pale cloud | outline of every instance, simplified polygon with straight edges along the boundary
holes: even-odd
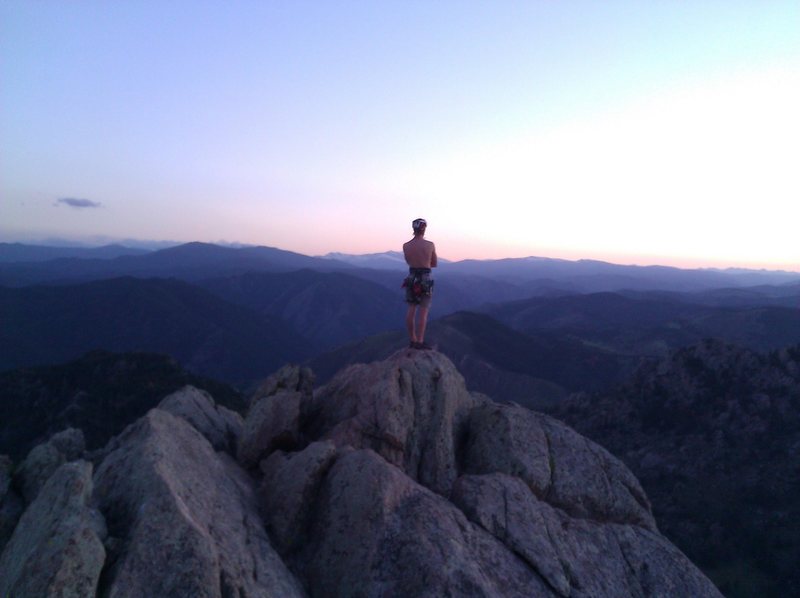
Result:
[[[68,198],[60,198],[55,202],[55,206],[65,205],[74,208],[97,208],[101,207],[101,203],[87,199],[66,197]]]

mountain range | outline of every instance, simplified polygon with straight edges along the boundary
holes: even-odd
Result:
[[[792,468],[800,422],[786,409],[795,409],[797,345],[800,341],[800,274],[788,272],[696,270],[531,258],[508,260],[443,262],[438,270],[428,339],[441,358],[452,360],[472,390],[499,401],[560,416],[623,459],[642,480],[664,532],[705,569],[730,597],[774,596],[797,582],[790,572],[797,556],[786,517],[797,518],[791,499],[799,494]],[[114,248],[91,255],[59,254],[52,259],[37,249],[0,247],[0,256],[26,255],[25,261],[0,261],[0,372],[3,421],[0,439],[15,457],[65,424],[87,429],[87,443],[94,448],[119,431],[119,418],[138,417],[180,382],[208,389],[220,403],[242,410],[242,391],[249,393],[270,373],[289,362],[310,365],[323,387],[334,384],[336,372],[363,371],[365,363],[377,369],[407,344],[400,282],[405,272],[398,254],[308,256],[266,247],[235,248],[193,243],[147,253],[114,255]],[[161,355],[145,357],[88,351],[144,351]],[[24,418],[39,413],[36,425]]]
[[[270,247],[232,247],[193,242],[139,255],[123,255],[109,259],[82,259],[78,257],[63,257],[43,262],[0,259],[0,285],[17,286],[46,282],[82,281],[123,276],[160,277],[173,277],[190,280],[240,274],[251,271],[287,271],[307,268],[323,271],[353,270],[365,277],[373,276],[376,270],[401,271],[405,268],[394,252],[366,256],[350,256],[338,253],[338,260],[331,257],[314,257]],[[800,274],[793,272],[754,270],[681,269],[672,267],[619,265],[595,260],[573,261],[549,258],[511,258],[499,260],[464,260],[456,262],[442,261],[437,273],[455,281],[463,276],[473,279],[497,281],[518,289],[522,297],[556,291],[585,293],[625,289],[642,290],[672,290],[686,292],[719,288],[796,283],[800,281]]]
[[[150,252],[147,250],[128,247],[122,245],[114,244],[97,247],[65,247],[38,245],[28,245],[20,243],[0,243],[0,263],[27,262],[40,262],[63,258],[106,259],[113,259],[121,256],[132,255],[142,255]]]
[[[310,267],[320,270],[347,269],[352,268],[348,264],[304,255],[269,247],[249,247],[235,248],[195,242],[137,255],[124,255],[110,259],[85,259],[73,257],[64,257],[43,262],[20,262],[0,263],[0,284],[7,286],[21,286],[38,283],[61,283],[96,280],[123,276],[150,277],[168,277],[190,280],[245,273],[251,271],[288,271]]]
[[[664,355],[671,349],[693,344],[706,337],[720,338],[759,350],[776,349],[795,343],[800,337],[800,296],[788,294],[782,297],[787,303],[798,302],[796,308],[777,305],[762,287],[761,291],[749,291],[747,301],[728,301],[729,297],[739,295],[725,290],[700,295],[671,293],[596,293],[547,298],[533,298],[491,306],[484,306],[481,310],[516,330],[529,334],[548,332],[580,340],[584,344],[602,347],[621,354],[649,356]],[[798,287],[786,287],[793,293]]]
[[[71,285],[0,288],[0,370],[23,366],[44,365],[66,361],[93,350],[158,352],[172,356],[191,371],[233,383],[244,384],[260,377],[289,361],[302,360],[310,355],[310,345],[282,320],[222,300],[205,290],[185,282],[172,279],[139,279],[127,277]]]
[[[311,342],[315,350],[327,350],[342,344],[394,328],[404,318],[405,308],[399,296],[380,284],[342,272],[322,272],[304,269],[297,271],[276,273],[254,272],[228,277],[199,281],[197,285],[232,303],[246,307],[266,316],[278,317],[289,323],[298,333]]]
[[[58,280],[59,284],[0,287],[0,369],[63,362],[93,349],[154,351],[171,355],[192,371],[246,387],[282,363],[311,360],[323,378],[348,363],[381,359],[405,343],[403,329],[404,306],[399,286],[403,271],[375,268],[372,260],[387,256],[365,256],[371,267],[355,267],[353,256],[314,258],[272,248],[233,248],[194,243],[140,255],[105,259],[61,258],[39,263],[19,262],[0,264],[0,273],[35,271]],[[800,339],[800,298],[800,282],[679,292],[671,289],[570,294],[551,283],[532,292],[520,273],[532,265],[554,276],[560,268],[585,273],[596,267],[616,271],[625,266],[538,259],[444,264],[438,273],[430,333],[431,340],[466,371],[471,385],[501,399],[542,406],[576,390],[595,390],[620,381],[640,360],[661,357],[671,350],[712,336],[758,350],[777,349]],[[693,279],[709,274],[716,280],[727,273],[694,271],[683,274]],[[785,273],[736,272],[740,275],[785,277]],[[454,313],[482,311],[483,318]],[[95,279],[88,282],[72,282],[74,277]],[[113,273],[137,274],[108,279]],[[501,269],[490,279],[492,265]]]

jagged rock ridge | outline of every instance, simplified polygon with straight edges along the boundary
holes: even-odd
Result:
[[[216,406],[208,394],[189,387],[169,397],[91,457],[59,465],[24,514],[2,555],[0,595],[16,596],[34,586],[40,595],[159,596],[720,596],[714,587],[681,553],[658,533],[647,498],[633,475],[609,453],[552,418],[512,405],[501,405],[468,390],[454,365],[439,353],[402,350],[383,362],[349,367],[322,388],[312,391],[313,374],[301,368],[285,368],[266,381],[253,398],[245,421]],[[28,530],[29,511],[75,476],[82,482],[71,486],[69,518],[75,525],[60,533],[64,538],[79,530],[85,549],[75,553],[74,578],[64,573],[65,567],[31,569],[27,538],[45,536],[64,524],[65,518],[43,517],[39,532]]]

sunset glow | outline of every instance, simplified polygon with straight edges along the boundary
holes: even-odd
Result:
[[[313,255],[330,252],[363,253],[397,250],[409,234],[411,219],[424,215],[442,256],[450,259],[543,256],[691,266],[741,266],[800,270],[797,224],[800,219],[800,6],[794,2],[738,3],[435,3],[236,3],[34,3],[11,1],[0,6],[0,241],[38,242],[53,238],[91,242],[127,239],[225,241],[274,246]],[[66,197],[90,202],[63,203]]]

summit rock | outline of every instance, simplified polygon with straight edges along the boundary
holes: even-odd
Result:
[[[242,423],[216,407],[210,395],[185,388],[150,411],[95,454],[91,504],[105,524],[102,546],[74,566],[95,572],[85,596],[332,596],[336,597],[449,596],[569,597],[720,596],[713,584],[676,548],[659,534],[647,497],[631,472],[608,452],[556,420],[512,404],[499,404],[466,388],[463,377],[446,357],[434,351],[400,350],[384,361],[351,366],[315,390],[310,371],[294,367],[284,368],[259,388]],[[1,558],[23,571],[26,558],[14,533]],[[58,485],[51,481],[21,519]],[[105,559],[98,577],[97,554]]]

